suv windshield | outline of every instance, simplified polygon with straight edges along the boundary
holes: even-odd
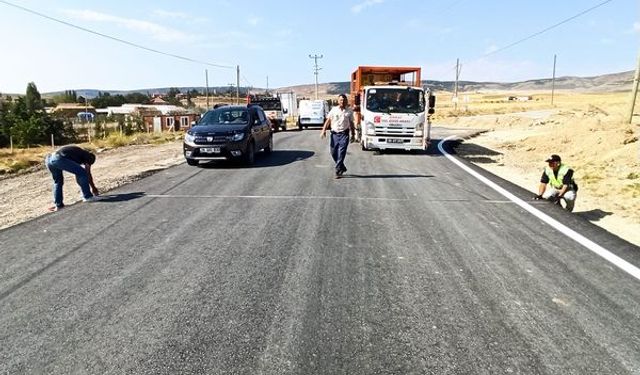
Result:
[[[392,113],[417,113],[424,112],[424,94],[422,90],[417,90],[410,88],[397,87],[399,88],[394,88],[372,89],[368,90],[366,98],[366,109],[375,112]]]
[[[232,108],[226,107],[223,107],[207,112],[200,121],[197,125],[246,125],[249,120],[249,114],[247,109]]]

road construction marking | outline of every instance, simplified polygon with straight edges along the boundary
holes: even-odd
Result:
[[[445,157],[458,166],[502,195],[533,215],[567,236],[637,279],[640,280],[640,269],[632,264],[612,253],[608,250],[554,219],[535,208],[529,204],[480,174],[469,167],[445,151],[443,146],[445,142],[460,139],[456,136],[450,136],[438,142],[438,149]]]
[[[176,195],[160,194],[156,195],[152,194],[146,194],[145,197],[158,198],[190,198],[213,199],[287,199],[310,200],[316,199],[321,200],[329,200],[333,199],[338,200],[350,200],[373,201],[411,201],[417,198],[415,196],[410,199],[408,198],[393,198],[371,197],[350,197],[328,196],[288,196],[240,195]],[[473,202],[486,203],[509,204],[513,204],[514,202],[507,200],[482,200],[478,201],[470,199],[450,198],[446,199],[420,199],[424,202]]]
[[[300,199],[313,200],[311,199],[326,200],[351,200],[374,201],[408,201],[408,198],[389,198],[367,197],[350,197],[328,196],[273,196],[269,195],[265,196],[253,195],[169,195],[163,194],[159,195],[147,194],[146,197],[157,198],[201,198],[224,199]]]

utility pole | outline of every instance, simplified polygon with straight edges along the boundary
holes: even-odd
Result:
[[[266,92],[268,95],[269,91],[269,79],[267,74],[266,79]]]
[[[552,107],[554,103],[554,98],[555,82],[556,64],[556,54],[554,54],[553,72],[552,81],[551,101],[551,103]]]
[[[458,57],[456,64],[456,76],[454,88],[454,110],[458,111],[457,110],[458,100],[458,84],[460,72],[461,68],[459,63],[459,59]]]
[[[238,66],[237,64],[237,68],[236,87],[236,104],[240,104],[239,91],[240,71],[240,69],[239,64]]]
[[[205,69],[206,91],[206,109],[208,110],[210,109],[209,96],[209,92],[208,75],[208,71],[209,70]]]
[[[632,91],[630,109],[629,113],[628,122],[630,125],[632,122],[634,113],[634,109],[636,101],[640,80],[640,53],[638,57],[638,62],[634,78],[633,88]]]
[[[314,58],[314,65],[315,85],[315,98],[317,101],[318,97],[318,73],[322,68],[318,68],[318,59],[324,58],[323,57],[323,55],[316,55],[318,54],[311,55],[310,53],[309,58]]]

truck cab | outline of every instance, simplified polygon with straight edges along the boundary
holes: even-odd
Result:
[[[282,103],[280,97],[251,95],[247,97],[247,104],[251,104],[260,106],[270,121],[272,125],[273,131],[278,131],[279,129],[286,130],[286,118],[283,113]]]
[[[423,150],[427,148],[430,140],[430,115],[434,112],[435,98],[422,87],[420,76],[421,68],[403,67],[370,67],[360,67],[352,74],[351,85],[351,98],[354,108],[356,127],[361,145],[363,150],[381,149]]]

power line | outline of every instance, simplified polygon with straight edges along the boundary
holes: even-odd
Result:
[[[186,61],[220,68],[233,69],[235,66],[224,65],[206,62],[170,53],[165,52],[144,46],[105,34],[89,29],[61,20],[57,19],[27,8],[8,2],[4,0],[0,0],[1,3],[24,11],[62,24],[73,28],[109,39],[118,42],[137,48],[151,52],[175,58]]]
[[[486,57],[497,53],[507,49],[523,42],[541,34],[581,16],[614,0],[606,0],[594,6],[579,13],[560,22],[546,28],[542,30],[510,44],[506,46],[490,52],[483,55],[480,58]]]

